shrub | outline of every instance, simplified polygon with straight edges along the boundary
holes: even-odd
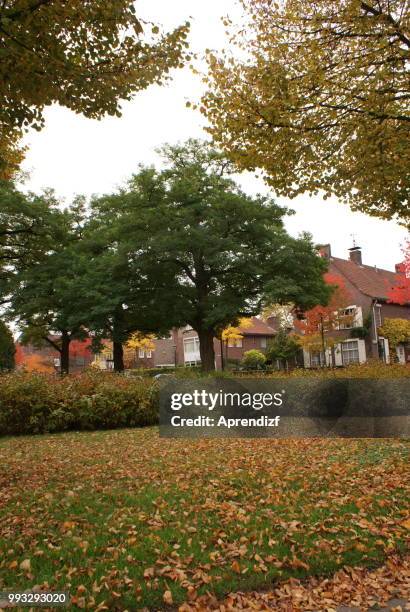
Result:
[[[0,435],[26,434],[75,430],[108,429],[122,427],[134,427],[154,424],[158,422],[158,401],[155,383],[149,379],[144,380],[127,378],[114,374],[94,371],[62,378],[56,376],[36,373],[18,373],[2,375],[0,381]]]
[[[256,349],[251,349],[253,350],[246,351],[242,360],[241,363],[245,368],[254,369],[262,368],[266,362],[266,358],[264,354]]]

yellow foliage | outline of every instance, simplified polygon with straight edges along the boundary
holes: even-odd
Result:
[[[0,180],[12,180],[15,176],[24,157],[25,152],[25,148],[19,145],[19,141],[21,134],[16,130],[11,130],[3,129],[0,123],[1,128],[0,131]]]
[[[142,349],[147,351],[155,349],[155,335],[151,334],[145,334],[137,331],[132,334],[128,340],[126,344],[127,348],[135,350]]]
[[[352,208],[384,219],[396,216],[410,224],[410,186],[408,170],[410,166],[409,128],[410,4],[400,0],[383,0],[364,2],[356,0],[285,0],[241,0],[245,12],[244,23],[228,26],[232,48],[221,54],[208,51],[208,90],[202,99],[201,109],[210,123],[209,132],[240,168],[249,170],[262,169],[267,181],[278,195],[293,197],[304,192],[315,194],[322,189],[326,198],[333,194],[348,202]]]
[[[380,335],[388,339],[390,347],[396,348],[398,344],[410,342],[410,321],[403,319],[398,318],[394,319],[386,318],[382,326],[378,330]]]
[[[252,321],[250,317],[249,319],[245,317],[240,319],[237,326],[229,326],[224,329],[222,333],[222,340],[225,341],[241,339],[243,338],[243,333],[240,331],[248,328],[252,325]]]
[[[187,52],[188,21],[169,32],[139,19],[135,13],[134,0],[102,0],[38,1],[15,0],[0,3],[0,172],[10,172],[20,160],[21,153],[4,140],[3,135],[11,130],[41,129],[44,125],[43,108],[55,102],[89,118],[99,118],[106,114],[120,116],[121,112],[120,103],[152,84],[162,84],[170,80],[172,69],[182,67],[190,57]]]

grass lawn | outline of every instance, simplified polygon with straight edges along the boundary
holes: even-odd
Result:
[[[231,591],[268,588],[273,582],[293,576],[328,575],[344,565],[378,565],[394,550],[404,551],[409,525],[409,444],[399,440],[222,440],[192,441],[160,439],[155,428],[0,439],[0,589],[25,589],[39,584],[71,592],[74,607],[113,610],[162,609],[191,600],[208,590],[219,598]]]

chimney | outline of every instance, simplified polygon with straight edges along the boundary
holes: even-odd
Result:
[[[326,244],[324,245],[318,245],[318,249],[319,253],[320,256],[329,260],[331,257],[331,246],[330,244]]]
[[[405,274],[405,264],[403,262],[395,264],[395,270],[396,274]]]
[[[349,249],[349,259],[353,262],[358,265],[362,265],[362,258],[361,247],[357,246],[355,246]]]

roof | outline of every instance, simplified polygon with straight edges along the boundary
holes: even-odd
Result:
[[[244,327],[239,326],[239,329],[242,334],[246,336],[274,336],[276,333],[274,329],[261,319],[252,316],[251,321],[251,325],[243,326]]]
[[[397,282],[397,277],[395,273],[391,271],[385,270],[370,266],[358,264],[350,260],[346,260],[334,257],[331,257],[329,269],[344,276],[349,281],[359,290],[364,294],[370,297],[382,300],[387,300],[389,291]]]

